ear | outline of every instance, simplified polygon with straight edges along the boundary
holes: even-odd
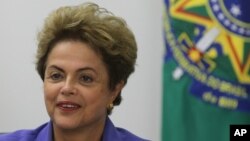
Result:
[[[114,90],[112,90],[112,95],[111,102],[109,103],[113,103],[113,102],[116,98],[118,95],[122,90],[125,84],[123,80],[121,81],[117,84],[116,85]]]

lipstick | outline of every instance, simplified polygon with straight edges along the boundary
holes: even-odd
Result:
[[[81,106],[78,104],[73,102],[67,101],[61,101],[57,103],[56,106],[62,110],[68,112],[74,111],[79,109]]]

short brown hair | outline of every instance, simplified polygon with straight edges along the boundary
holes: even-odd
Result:
[[[88,44],[96,51],[101,55],[106,66],[108,71],[109,77],[109,88],[114,89],[117,84],[122,81],[126,83],[129,76],[134,70],[134,68],[137,56],[137,47],[136,43],[135,38],[132,32],[128,27],[126,23],[122,18],[115,16],[110,12],[103,8],[101,8],[97,5],[93,3],[87,3],[76,6],[68,6],[62,7],[51,13],[45,20],[44,26],[38,35],[38,47],[36,57],[36,68],[42,80],[44,80],[44,76],[46,65],[47,57],[54,45],[60,41],[65,40],[74,40],[81,41]],[[113,105],[119,105],[121,101],[121,91],[115,100],[114,99]],[[107,110],[108,114],[110,114],[112,110]]]

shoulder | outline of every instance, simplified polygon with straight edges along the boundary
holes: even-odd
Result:
[[[107,118],[104,131],[103,137],[102,141],[148,141],[150,140],[146,140],[141,138],[127,130],[122,128],[115,127],[114,125],[109,118]]]
[[[6,134],[0,135],[0,141],[29,141],[34,140],[35,135],[36,133],[32,130],[20,130],[18,131],[14,131],[16,132]]]
[[[0,135],[0,141],[36,141],[39,135],[47,125],[49,123],[45,123],[47,124],[44,124],[37,128],[32,130],[20,130],[10,133]]]
[[[145,139],[144,139],[136,135],[125,129],[116,127],[116,129],[119,135],[122,140],[123,141],[150,141]]]

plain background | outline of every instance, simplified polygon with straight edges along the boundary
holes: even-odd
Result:
[[[86,1],[82,0],[7,0],[1,0],[0,11],[0,66],[0,96],[0,132],[11,132],[20,129],[33,129],[49,120],[44,104],[43,97],[43,85],[35,69],[35,55],[37,43],[36,36],[41,27],[46,16],[53,10],[64,5],[75,5]],[[162,69],[164,50],[163,36],[162,26],[163,0],[94,0],[92,1],[114,13],[116,15],[124,18],[134,33],[136,37],[138,45],[138,58],[135,73],[132,74],[128,81],[128,83],[122,93],[123,99],[121,105],[115,108],[111,117],[115,125],[126,129],[142,137],[155,141],[160,141],[161,121]]]

